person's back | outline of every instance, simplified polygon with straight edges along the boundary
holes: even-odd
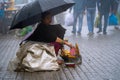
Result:
[[[39,23],[37,27],[31,36],[25,40],[35,41],[42,42],[48,42],[53,41],[56,36],[54,36],[54,33],[51,29],[53,28],[48,25],[42,24],[44,23]],[[48,34],[49,34],[49,35],[48,36]],[[48,38],[49,37],[51,38]],[[46,40],[46,38],[47,38],[47,39]]]
[[[56,36],[61,37],[59,38],[64,39],[64,36],[66,29],[61,26],[60,24],[50,25],[46,25],[42,23],[39,23],[37,27],[33,33],[32,31],[32,35],[27,34],[30,35],[25,39],[24,40],[36,41],[41,42],[48,42],[48,43],[53,41]],[[31,33],[30,32],[30,34],[31,34]],[[49,34],[50,35],[48,35],[48,34]],[[38,35],[39,35],[39,36],[38,37]],[[49,36],[49,39],[48,37]]]
[[[85,6],[86,0],[74,0],[76,4],[75,4],[73,9],[74,9],[75,12],[80,12],[84,10],[85,8]]]
[[[111,6],[112,2],[112,0],[99,0],[98,5],[98,9],[100,12],[101,13],[109,13],[110,11]]]
[[[111,12],[115,14],[116,15],[117,14],[118,6],[120,0],[112,0],[111,7]]]
[[[86,5],[87,8],[96,8],[96,4],[97,0],[87,0]]]

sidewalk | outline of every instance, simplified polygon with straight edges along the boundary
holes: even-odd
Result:
[[[37,72],[33,73],[21,72],[11,72],[7,71],[7,66],[10,60],[14,58],[17,50],[19,47],[19,42],[22,40],[20,40],[13,35],[9,34],[5,35],[0,35],[0,80],[120,80],[120,30],[115,30],[114,27],[108,27],[108,31],[107,29],[108,34],[107,35],[99,34],[96,33],[97,29],[96,27],[95,30],[95,31],[93,36],[87,36],[88,31],[86,23],[84,17],[84,23],[82,33],[81,35],[74,35],[71,33],[72,27],[67,27],[63,26],[67,29],[65,36],[65,38],[69,39],[70,42],[74,44],[77,43],[78,43],[82,57],[83,61],[82,65],[78,65],[74,68],[70,68],[62,67],[59,71],[45,72]]]
[[[21,40],[16,39],[13,35],[7,34],[9,35],[0,35],[0,80],[119,80],[120,78],[120,39],[120,32],[119,30],[115,30],[113,27],[109,27],[108,29],[108,33],[107,35],[99,34],[99,35],[95,33],[93,37],[88,37],[87,34],[87,30],[84,28],[88,28],[86,26],[83,28],[83,32],[80,37],[80,35],[72,35],[71,32],[71,27],[68,27],[67,29],[66,35],[65,37],[69,39],[70,42],[74,43],[78,43],[82,57],[83,57],[83,61],[82,65],[79,65],[74,68],[66,68],[62,67],[60,71],[46,72],[39,72],[31,73],[21,72],[15,73],[17,72],[11,72],[7,71],[7,66],[9,61],[14,57],[19,46],[18,45],[20,41]]]

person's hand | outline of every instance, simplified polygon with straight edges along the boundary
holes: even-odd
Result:
[[[66,44],[71,48],[73,47],[71,43]]]
[[[67,42],[64,43],[71,48],[75,47],[71,44],[72,43]]]

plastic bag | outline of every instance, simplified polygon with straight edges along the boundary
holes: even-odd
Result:
[[[0,10],[0,18],[4,17],[4,10]]]
[[[65,17],[65,25],[68,26],[73,26],[74,20],[73,14],[71,13],[67,13]]]
[[[109,17],[109,25],[118,25],[118,20],[116,16],[117,15],[111,14]]]
[[[28,26],[24,28],[20,31],[20,35],[22,36],[26,36],[25,35],[32,31],[32,26]]]
[[[96,18],[94,26],[95,26],[97,29],[100,23],[100,15],[98,14]]]

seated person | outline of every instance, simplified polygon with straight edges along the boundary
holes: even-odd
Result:
[[[66,45],[71,48],[72,46],[73,48],[72,44],[64,40],[63,41],[63,36],[59,36],[57,33],[57,31],[60,31],[58,30],[57,29],[56,27],[55,29],[55,27],[51,25],[52,19],[52,17],[50,13],[48,12],[44,12],[43,14],[42,12],[41,20],[34,32],[25,40],[29,41],[33,41],[42,42],[49,43],[53,44],[55,49],[56,54],[57,56],[59,49],[63,46],[61,45]],[[59,59],[58,62],[58,63],[62,63]],[[58,28],[59,29],[60,27]],[[63,33],[64,35],[64,32]]]

